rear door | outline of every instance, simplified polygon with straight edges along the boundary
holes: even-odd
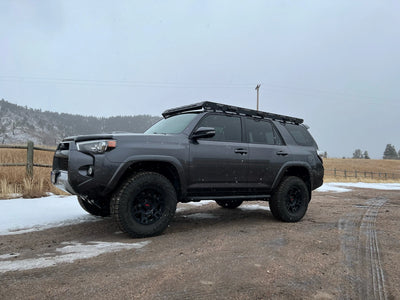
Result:
[[[238,116],[232,116],[212,113],[205,116],[194,129],[201,127],[211,127],[215,129],[216,133],[214,137],[210,138],[198,139],[190,143],[190,177],[189,188],[196,189],[206,188],[209,189],[215,189],[215,191],[230,189],[239,189],[247,185],[247,167],[248,149],[247,144],[242,141],[242,129],[241,118]]]
[[[258,189],[269,190],[272,186],[274,180],[283,164],[289,160],[290,154],[288,147],[284,143],[282,138],[271,121],[264,119],[244,118],[245,122],[245,133],[249,151],[248,154],[248,180],[250,185]]]

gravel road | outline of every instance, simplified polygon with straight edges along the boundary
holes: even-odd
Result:
[[[0,236],[0,299],[81,299],[86,297],[101,299],[297,299],[400,299],[400,192],[363,189],[354,189],[346,193],[314,192],[307,214],[301,222],[291,224],[278,222],[272,217],[266,202],[248,202],[236,209],[223,209],[211,201],[199,205],[179,204],[174,220],[162,236],[143,239],[132,239],[120,232],[112,220],[108,218],[93,222],[16,235]]]

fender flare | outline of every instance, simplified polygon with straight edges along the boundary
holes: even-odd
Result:
[[[122,177],[129,168],[133,165],[137,163],[144,162],[159,162],[168,163],[172,165],[177,171],[182,194],[184,195],[186,192],[187,183],[184,175],[185,173],[184,169],[181,163],[177,158],[169,156],[155,155],[134,155],[136,156],[131,156],[124,160],[117,169],[107,184],[106,194],[115,189],[119,182]]]
[[[275,191],[284,177],[287,170],[292,167],[297,167],[305,169],[307,171],[309,180],[310,182],[310,186],[308,187],[310,190],[309,192],[311,193],[311,188],[313,185],[312,170],[310,166],[306,163],[301,161],[292,161],[284,163],[278,172],[277,176],[276,176],[271,188],[272,191]]]

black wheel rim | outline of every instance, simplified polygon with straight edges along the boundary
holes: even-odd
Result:
[[[301,189],[298,187],[291,187],[287,194],[287,199],[286,204],[288,211],[292,213],[296,213],[301,207],[303,203],[303,197]]]
[[[159,191],[152,189],[147,189],[140,192],[136,197],[133,204],[131,211],[133,218],[139,223],[143,225],[149,225],[154,223],[158,221],[162,216],[165,210],[165,203],[164,199],[162,195]]]

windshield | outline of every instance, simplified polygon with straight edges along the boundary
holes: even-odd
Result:
[[[173,116],[166,119],[163,119],[145,131],[145,134],[177,134],[182,132],[189,124],[194,118],[197,114],[193,113],[189,113],[187,114],[182,114]]]

